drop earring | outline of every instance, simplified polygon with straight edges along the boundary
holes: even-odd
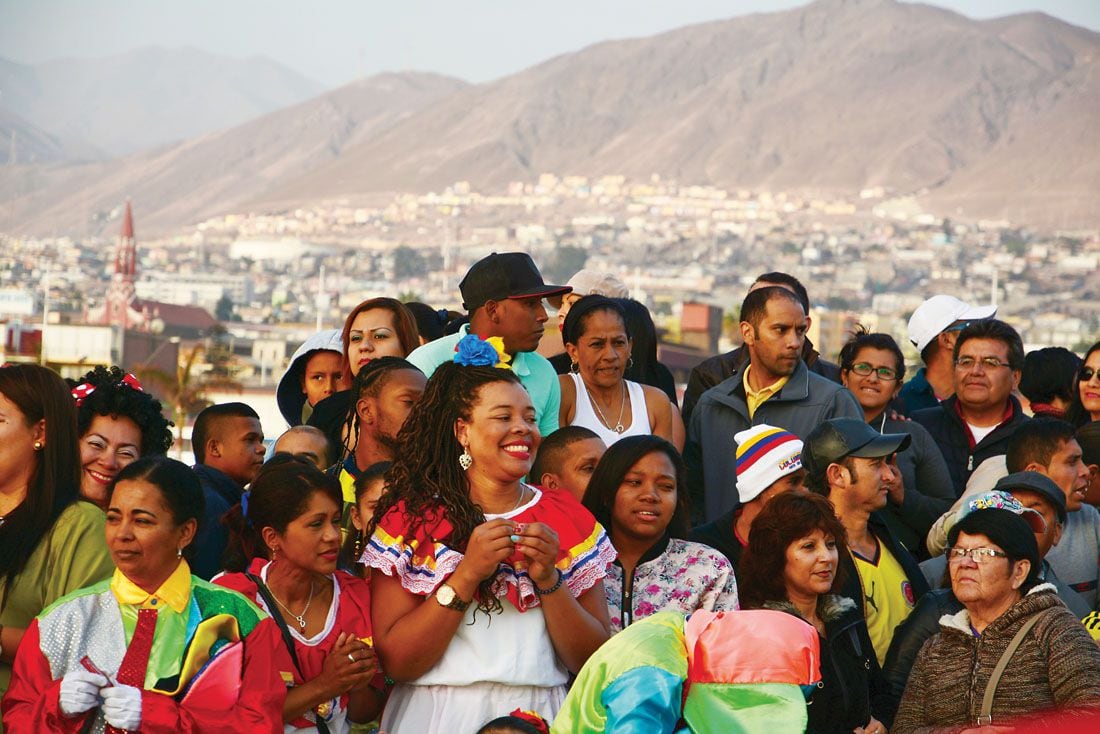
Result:
[[[182,558],[182,548],[177,548],[177,558]]]
[[[469,470],[473,463],[473,457],[469,454],[467,446],[463,446],[463,453],[459,456],[458,461],[463,471]]]
[[[271,561],[273,562],[277,560],[277,549],[274,547],[270,547],[271,553]]]

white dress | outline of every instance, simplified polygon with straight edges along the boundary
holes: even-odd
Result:
[[[384,710],[380,729],[388,734],[473,733],[490,720],[519,709],[535,711],[551,722],[564,701],[569,673],[556,654],[529,577],[502,563],[495,580],[501,595],[509,589],[514,598],[501,596],[502,613],[489,615],[472,603],[445,651],[436,664],[414,682],[397,684],[391,693]],[[507,518],[522,522],[547,522],[559,532],[563,547],[558,566],[563,569],[563,558],[570,559],[562,577],[571,593],[577,597],[605,576],[615,553],[603,529],[572,496],[564,492],[545,492],[533,487],[533,499],[517,509],[498,515],[486,515],[486,519]],[[388,574],[397,574],[406,589],[427,597],[451,573],[462,556],[435,535],[416,532],[416,538],[396,531],[404,525],[400,506],[386,514],[364,552],[363,562]],[[425,561],[425,552],[434,560]]]
[[[570,425],[586,427],[592,430],[609,446],[626,436],[649,435],[653,432],[649,422],[643,387],[635,382],[624,380],[628,393],[631,410],[631,423],[622,433],[618,433],[608,427],[602,422],[597,414],[581,375],[574,373],[568,373],[574,384],[576,396],[574,417]],[[613,425],[618,416],[618,410],[613,416],[609,414],[605,416]]]

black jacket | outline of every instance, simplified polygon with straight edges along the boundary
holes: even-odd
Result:
[[[824,624],[826,635],[819,638],[821,679],[807,702],[808,721],[807,734],[848,734],[858,727],[864,727],[872,716],[889,726],[881,710],[889,701],[889,687],[880,670],[869,636],[866,624],[855,602],[846,597],[827,595],[820,598],[818,612]],[[786,602],[768,602],[763,606],[800,616],[792,605]]]
[[[919,600],[910,614],[896,629],[884,663],[883,672],[890,689],[886,711],[889,719],[879,719],[891,726],[911,671],[921,647],[931,637],[940,632],[939,621],[942,616],[956,613],[964,607],[956,598],[950,588],[931,590]]]
[[[947,464],[953,483],[956,498],[960,497],[973,470],[988,458],[1006,454],[1009,441],[1021,423],[1030,420],[1023,411],[1018,400],[1013,396],[1009,396],[1012,414],[1010,418],[996,428],[972,449],[970,447],[968,430],[956,407],[958,397],[952,396],[936,407],[919,410],[913,413],[912,419],[927,430],[939,448]]]
[[[743,345],[734,350],[708,358],[692,369],[683,397],[682,416],[686,426],[691,412],[704,392],[731,376],[737,368],[749,359],[748,352]],[[802,351],[802,357],[809,370],[837,383],[841,383],[839,366],[820,357],[810,340],[805,339]]]

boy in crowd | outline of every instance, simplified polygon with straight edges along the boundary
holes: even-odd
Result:
[[[528,478],[532,482],[546,489],[569,491],[578,499],[582,499],[595,468],[607,448],[603,441],[590,429],[580,426],[566,426],[553,432],[542,441]]]

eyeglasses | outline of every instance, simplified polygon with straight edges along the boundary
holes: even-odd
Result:
[[[976,548],[950,547],[946,551],[946,555],[949,562],[961,562],[962,559],[968,557],[975,563],[979,565],[990,559],[999,558],[1008,558],[1008,553],[991,548],[980,547]]]
[[[971,356],[965,356],[956,359],[954,363],[957,368],[963,371],[972,371],[979,363],[983,369],[992,371],[1002,367],[1008,367],[1012,366],[1008,362],[1004,362],[995,357],[984,357],[979,359]]]
[[[1078,380],[1081,382],[1087,382],[1091,380],[1098,372],[1092,368],[1086,368],[1081,369],[1078,376]]]
[[[866,377],[874,373],[883,381],[893,381],[898,379],[897,371],[888,367],[874,367],[867,363],[862,362],[851,365],[851,371],[859,376]]]

